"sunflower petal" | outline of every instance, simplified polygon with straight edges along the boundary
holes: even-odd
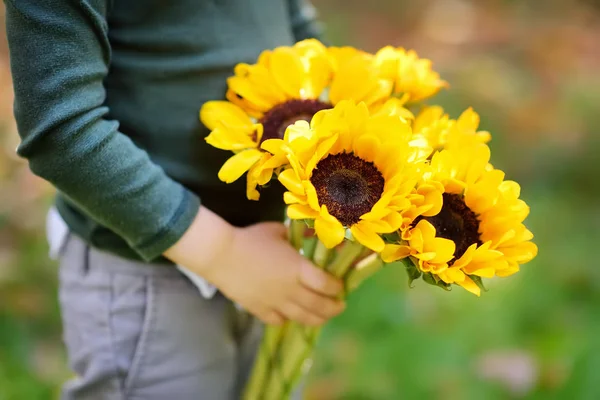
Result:
[[[487,278],[491,278],[495,276],[495,273],[496,269],[492,267],[493,268],[481,268],[474,271],[469,274]]]
[[[301,60],[298,54],[292,48],[282,47],[273,51],[270,58],[270,67],[272,75],[277,83],[290,98],[302,98],[302,85],[305,79],[305,71]]]
[[[265,110],[257,106],[231,89],[228,89],[226,93],[226,99],[232,103],[242,108],[250,117],[258,119],[262,117]]]
[[[320,209],[317,193],[315,188],[310,181],[304,181],[303,183],[308,203],[313,209],[318,210]]]
[[[315,220],[315,231],[320,241],[328,248],[333,248],[342,242],[345,236],[345,230],[342,224],[334,217],[329,214],[325,205],[323,205],[319,216]]]
[[[338,139],[338,135],[335,134],[320,143],[315,150],[314,154],[312,156],[308,161],[306,165],[305,172],[306,175],[309,176],[311,175],[318,162],[327,154],[329,153],[332,147]]]
[[[430,241],[434,239],[436,235],[436,230],[434,226],[428,221],[424,219],[420,221],[419,221],[415,227],[415,229],[419,230],[421,232],[424,243]]]
[[[284,141],[280,139],[267,139],[261,143],[261,149],[265,150],[274,155],[284,154],[284,150],[286,145]]]
[[[332,72],[329,59],[324,55],[312,57],[307,61],[307,66],[306,79],[302,89],[301,96],[304,98],[312,98],[317,99],[321,94],[329,83],[332,77]]]
[[[246,127],[251,127],[253,123],[243,109],[238,106],[227,101],[207,101],[202,107],[200,111],[200,118],[203,123],[208,129],[212,130],[221,124],[231,127],[239,126]]]
[[[496,276],[501,277],[507,277],[519,272],[520,269],[518,264],[514,264],[507,268],[502,270],[497,270],[496,272]]]
[[[381,253],[381,257],[384,262],[389,263],[408,257],[411,253],[410,246],[390,244],[386,244],[384,248]]]
[[[257,172],[258,168],[258,164],[262,162],[262,159],[249,169],[247,176],[246,185],[246,195],[248,199],[256,201],[260,199],[260,192],[256,189],[258,185],[262,185],[265,183],[260,181],[262,179],[261,174]],[[263,154],[263,157],[267,154]],[[269,177],[270,180],[270,174]]]
[[[395,80],[397,75],[398,67],[398,55],[395,48],[391,46],[385,46],[378,51],[375,55],[375,61],[380,71],[380,75],[385,78],[391,80]]]
[[[505,256],[513,260],[519,264],[524,264],[530,261],[537,256],[538,251],[538,247],[532,242],[524,242],[515,246],[507,248],[502,248],[501,251]]]
[[[256,147],[256,142],[249,136],[247,131],[236,129],[227,129],[223,127],[216,127],[205,139],[205,141],[212,146],[224,150],[237,151]]]
[[[240,97],[254,109],[264,112],[267,111],[277,104],[276,100],[270,98],[261,94],[258,90],[248,79],[238,76],[234,76],[227,79],[227,83],[230,90],[237,95],[238,99]]]
[[[394,84],[392,80],[384,79],[377,79],[374,84],[372,89],[367,96],[362,99],[362,101],[369,105],[375,104],[385,100],[391,95],[393,90]],[[407,109],[408,113],[410,113]],[[407,115],[406,113],[403,115]]]
[[[456,247],[455,243],[451,240],[443,238],[435,238],[429,243],[431,246],[431,250],[435,252],[435,257],[431,261],[434,263],[447,263],[453,258],[455,251]]]
[[[260,58],[258,63],[253,65],[239,64],[235,67],[234,71],[237,76],[245,78],[258,94],[263,98],[269,99],[270,103],[277,104],[287,101],[287,97],[283,90],[278,86],[273,76],[270,72],[268,67],[270,63],[271,54],[269,52],[267,57]]]
[[[253,149],[240,152],[228,159],[223,165],[218,173],[219,179],[227,183],[231,183],[235,181],[247,171],[261,158],[262,154],[259,150]]]
[[[287,216],[291,219],[297,220],[298,219],[314,219],[319,216],[319,212],[314,210],[307,205],[299,204],[293,204],[288,206],[287,211]]]
[[[417,115],[413,123],[413,128],[414,132],[420,132],[429,127],[435,122],[441,119],[444,114],[443,108],[439,106],[427,106]]]
[[[376,107],[376,112],[372,115],[379,116],[383,115],[388,116],[394,116],[399,117],[404,120],[412,120],[415,118],[413,113],[404,106],[406,102],[405,99],[402,99],[393,97],[387,100],[383,105]]]
[[[478,114],[470,107],[462,113],[458,119],[456,123],[457,129],[471,133],[475,133],[475,132],[478,127],[480,122],[480,118]]]
[[[340,66],[330,86],[329,97],[332,103],[336,104],[345,99],[352,100],[356,102],[362,101],[366,97],[373,91],[378,89],[378,83],[379,79],[376,75],[373,62],[372,57],[364,54],[360,54],[353,57],[348,61]]]
[[[389,230],[384,231],[380,231],[380,233],[391,233],[396,231],[399,230],[402,225],[403,221],[403,218],[401,214],[397,212],[393,211],[383,218],[383,222],[387,223],[388,226],[389,224]]]
[[[479,287],[469,276],[465,275],[464,279],[462,281],[458,282],[457,283],[462,287],[468,291],[478,296],[479,297],[481,291]]]
[[[375,135],[381,139],[381,141],[391,140],[395,140],[404,142],[408,142],[412,135],[412,130],[409,124],[396,116],[381,115],[375,116],[368,121],[366,128],[366,132]]]
[[[468,184],[475,182],[485,171],[486,166],[490,159],[491,154],[490,150],[488,146],[483,144],[479,144],[471,149],[465,149],[465,152],[470,150],[471,158],[469,159],[469,163],[468,168],[465,174],[464,181]]]
[[[275,169],[285,165],[288,163],[288,158],[284,155],[277,155],[275,156],[271,156],[265,159],[264,163],[262,164],[262,168],[265,169]]]
[[[291,192],[287,191],[285,191],[283,196],[284,202],[288,205],[300,203],[301,204],[306,204],[306,198],[303,196],[299,196]]]
[[[279,173],[278,179],[283,185],[286,189],[295,194],[301,196],[305,195],[304,187],[302,183],[293,169],[289,168]]]
[[[250,200],[256,201],[260,199],[260,194],[258,190],[256,189],[257,185],[256,181],[252,179],[248,179],[246,183],[246,195],[249,201]]]
[[[437,215],[441,211],[443,204],[443,193],[434,186],[432,185],[422,185],[418,190],[423,196],[423,203],[432,206],[427,210],[421,214],[428,217]]]
[[[376,252],[380,252],[385,248],[385,243],[381,237],[374,230],[370,229],[368,225],[360,222],[351,226],[351,230],[352,234],[355,239],[366,247]]]
[[[369,161],[374,160],[379,151],[380,141],[376,136],[372,135],[365,134],[359,136],[355,138],[353,145],[353,153],[360,158],[364,160]]]

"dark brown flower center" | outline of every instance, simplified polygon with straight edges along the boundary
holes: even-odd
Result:
[[[382,175],[372,162],[365,161],[351,153],[339,153],[341,154],[330,155],[320,161],[313,172],[310,180],[316,190],[320,205],[326,205],[330,214],[334,216],[345,226],[350,226],[358,222],[362,215],[370,211],[375,203],[380,199],[384,189],[385,182]]]
[[[294,99],[278,105],[269,110],[259,121],[263,126],[263,134],[261,142],[270,139],[283,139],[286,128],[291,125],[300,120],[310,121],[314,115],[319,111],[332,108],[330,104],[322,102],[318,100],[308,100]]]
[[[460,258],[472,244],[476,243],[481,246],[479,230],[479,221],[476,215],[465,203],[461,195],[445,193],[443,195],[443,205],[441,211],[436,215],[432,217],[420,217],[415,220],[414,225],[420,220],[424,219],[431,223],[436,229],[436,236],[452,240],[456,246],[454,257],[448,265],[452,265],[456,259]]]

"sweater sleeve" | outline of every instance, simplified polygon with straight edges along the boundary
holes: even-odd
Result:
[[[288,0],[289,4],[290,19],[295,40],[298,41],[311,38],[315,38],[323,42],[323,31],[322,26],[317,19],[317,14],[316,10],[309,0]]]
[[[192,222],[199,208],[199,199],[181,185],[173,180],[125,135],[118,131],[119,122],[106,119],[108,109],[105,105],[106,94],[102,82],[108,71],[111,54],[106,18],[107,8],[113,0],[88,0],[66,1],[40,0],[6,0],[6,24],[15,94],[15,116],[22,141],[18,149],[19,155],[28,159],[31,171],[48,181],[97,222],[121,236],[147,261],[157,258],[180,238]]]

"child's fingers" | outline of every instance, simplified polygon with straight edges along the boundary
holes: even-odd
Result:
[[[287,239],[288,231],[284,224],[277,222],[264,222],[257,225],[261,228],[263,234],[271,234],[276,237],[281,238],[285,240]]]
[[[296,304],[292,302],[287,302],[281,306],[280,311],[289,319],[306,325],[315,326],[319,326],[323,324],[327,320],[319,316],[308,311]]]
[[[285,319],[281,314],[274,310],[262,310],[257,312],[249,311],[264,323],[271,325],[280,325],[284,323]]]
[[[329,319],[341,313],[345,308],[345,303],[339,300],[318,294],[304,287],[299,287],[299,290],[295,291],[293,301],[297,304],[309,312],[317,315],[325,319]]]
[[[328,296],[335,297],[342,293],[343,287],[342,281],[338,279],[309,263],[304,261],[301,265],[299,273],[299,280],[302,285],[314,291]]]

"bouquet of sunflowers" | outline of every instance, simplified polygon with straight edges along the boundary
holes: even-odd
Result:
[[[454,121],[439,107],[420,104],[448,85],[432,69],[430,60],[419,58],[415,52],[387,46],[373,55],[350,47],[327,47],[313,39],[262,53],[255,64],[238,64],[228,82],[227,101],[210,101],[200,111],[200,119],[212,132],[205,138],[209,145],[235,153],[220,169],[219,178],[229,184],[246,174],[248,199],[260,200],[260,188],[277,179],[286,189],[282,200],[287,204],[290,239],[293,246],[316,265],[343,280],[348,294],[367,278],[389,263],[400,261],[405,266],[410,282],[418,278],[448,290],[455,284],[479,296],[483,287],[482,278],[505,277],[518,272],[519,266],[536,257],[537,247],[531,241],[533,234],[522,224],[530,209],[520,197],[520,187],[516,182],[505,180],[504,172],[490,165],[489,132],[478,131],[479,116],[470,108]],[[282,326],[268,326],[245,395],[248,400],[286,400],[310,364],[312,350],[321,329],[287,321]]]

